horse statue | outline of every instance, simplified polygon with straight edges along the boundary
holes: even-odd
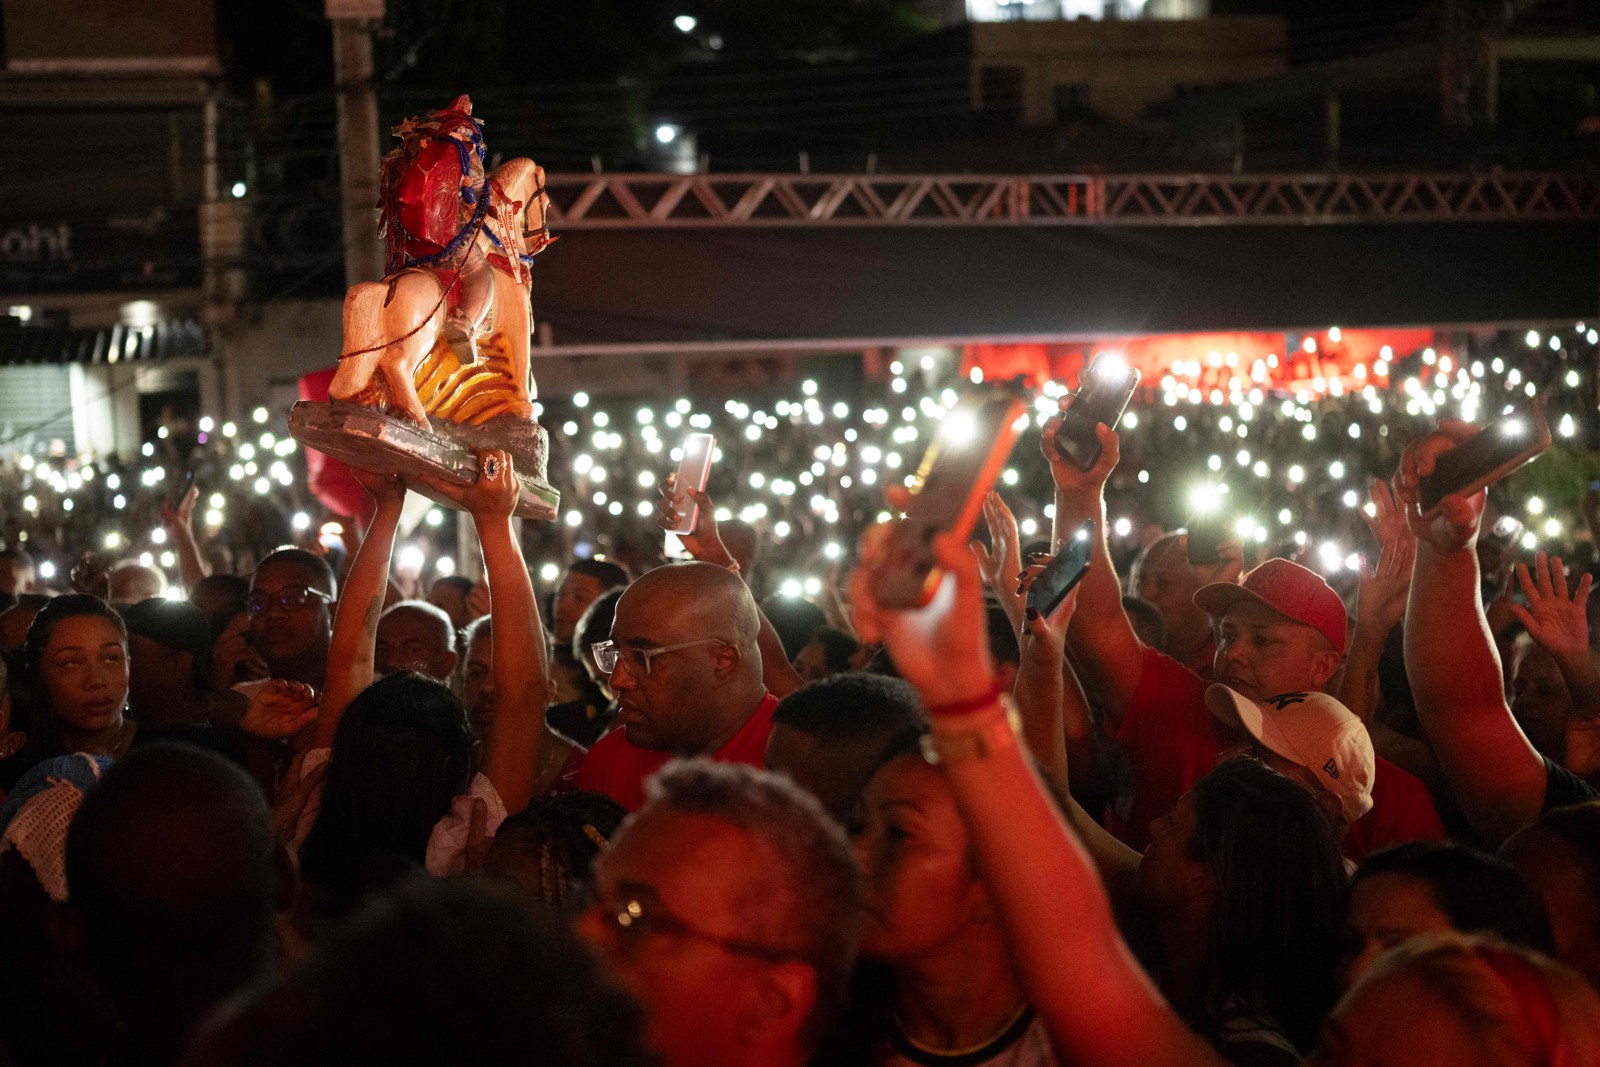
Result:
[[[551,244],[543,169],[529,159],[517,157],[489,170],[482,123],[473,117],[470,97],[461,94],[448,108],[407,120],[393,131],[401,143],[384,157],[380,187],[380,232],[386,243],[386,278],[350,287],[343,306],[343,350],[328,393],[341,424],[306,422],[317,413],[300,413],[306,443],[364,467],[376,469],[365,453],[352,460],[348,448],[325,448],[328,433],[352,432],[348,409],[358,407],[413,426],[414,452],[437,436],[468,448],[499,447],[512,453],[519,473],[533,478],[551,501],[555,496],[544,481],[548,442],[533,416],[534,389],[530,374],[532,258]],[[398,427],[370,435],[397,442],[408,436]]]

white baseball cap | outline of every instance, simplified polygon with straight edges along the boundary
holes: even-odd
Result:
[[[1375,753],[1365,724],[1338,700],[1321,692],[1279,694],[1260,702],[1250,700],[1225,685],[1213,684],[1206,691],[1206,704],[1216,718],[1229,726],[1241,727],[1266,748],[1310,771],[1326,790],[1338,798],[1346,823],[1353,823],[1373,808],[1372,785],[1375,773]]]

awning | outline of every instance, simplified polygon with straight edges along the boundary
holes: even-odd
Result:
[[[23,324],[14,319],[0,319],[0,365],[57,364],[109,364],[211,355],[210,332],[195,319],[171,319],[140,328],[118,325],[97,329],[72,329],[47,323]]]
[[[923,341],[1078,340],[1129,334],[1466,324],[1593,318],[1600,307],[1600,224],[1593,222],[1475,222],[1327,225],[875,227],[611,230],[574,231],[541,256],[534,269],[533,314],[553,330],[553,350],[631,346],[682,350],[790,343],[805,347]]]

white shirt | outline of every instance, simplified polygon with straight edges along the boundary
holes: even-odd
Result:
[[[884,1063],[885,1067],[940,1067],[944,1065],[966,1067],[1057,1067],[1057,1061],[1042,1022],[1031,1009],[1016,1024],[982,1048],[947,1054],[937,1053],[911,1047],[901,1038],[895,1041]]]
[[[440,876],[462,872],[469,837],[473,802],[481,798],[487,806],[486,832],[492,838],[508,814],[500,797],[488,778],[479,772],[473,776],[467,793],[452,799],[450,808],[433,827],[426,847],[425,868],[431,875]],[[301,811],[289,847],[298,855],[320,812],[323,784],[318,783]],[[299,767],[291,766],[285,785],[286,790],[292,788],[318,767],[328,762],[333,749],[324,747],[308,750],[299,761]]]

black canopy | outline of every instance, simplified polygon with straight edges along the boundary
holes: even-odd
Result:
[[[730,343],[1061,338],[1137,333],[1485,323],[1593,318],[1600,309],[1600,225],[1592,221],[1318,225],[659,228],[573,230],[536,262],[533,303],[536,318],[551,325],[556,347],[621,344],[698,346]]]

